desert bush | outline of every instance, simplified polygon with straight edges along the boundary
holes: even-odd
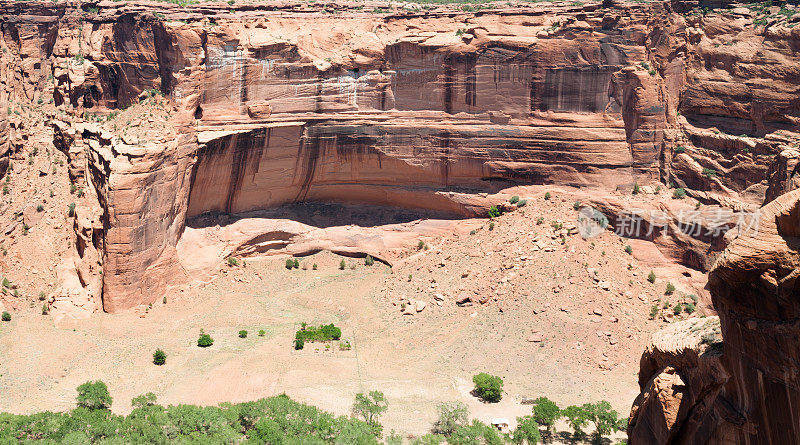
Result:
[[[683,153],[687,150],[686,149],[684,146],[678,146],[674,149],[674,153],[678,154]]]
[[[131,406],[135,409],[152,406],[156,404],[157,399],[156,395],[149,391],[148,393],[135,397],[131,401]]]
[[[692,314],[696,311],[696,307],[695,304],[691,303],[687,303],[685,306],[685,310],[687,313],[688,314]]]
[[[318,268],[317,264],[315,262],[312,266],[312,270],[317,270]]]
[[[625,250],[626,253],[631,254],[632,254],[633,249],[632,248],[630,245],[626,245],[624,250]]]
[[[73,216],[75,215],[75,205],[74,203],[70,203],[68,206],[68,216],[72,217]]]
[[[77,399],[78,406],[92,410],[103,409],[110,409],[112,402],[112,398],[109,393],[107,386],[103,381],[96,381],[94,382],[87,382],[77,387],[78,394]]]
[[[49,308],[47,304],[43,304],[42,306],[42,310],[41,311],[42,315],[48,315],[49,313]]]
[[[678,315],[682,312],[683,308],[682,304],[680,302],[673,307],[673,311],[674,315]]]
[[[293,261],[293,267],[296,269],[300,267],[300,265],[299,260],[295,258]]]
[[[164,365],[166,360],[166,356],[165,352],[161,349],[159,348],[154,352],[153,357],[153,364],[158,365]]]
[[[258,331],[258,336],[263,337],[265,336],[266,332],[267,331],[263,330],[264,329]]]
[[[632,192],[632,194],[636,195],[640,193],[640,188],[638,184],[639,183],[635,183]]]
[[[677,188],[673,190],[673,199],[681,199],[685,198],[686,194],[686,192],[684,188]]]
[[[297,350],[302,350],[304,347],[304,340],[301,338],[296,338],[294,342],[294,349]]]
[[[544,217],[538,217],[536,221],[536,224],[539,225],[543,224],[544,220]]]
[[[670,282],[668,282],[665,289],[665,294],[668,295],[672,295],[675,291],[676,289],[674,285]]]
[[[488,229],[491,231],[494,229],[495,225],[495,224],[493,221],[489,223]]]
[[[197,343],[198,347],[208,347],[212,345],[213,345],[213,340],[211,336],[209,334],[201,333],[198,339]]]
[[[509,199],[509,203],[511,204],[515,204],[519,202],[520,199],[519,196],[515,195]]]
[[[485,444],[488,445],[500,445],[505,443],[505,437],[493,427],[485,424],[477,420],[473,420],[471,424],[462,426],[455,430],[447,440],[448,444],[457,445]]]
[[[42,204],[38,204],[36,207],[37,212],[41,212],[44,211],[44,208]]]
[[[227,258],[227,265],[231,267],[233,267],[238,266],[239,262],[238,263],[238,259],[232,256]]]
[[[550,192],[546,192],[544,196],[545,201],[546,200],[550,200],[552,196]]]
[[[502,397],[503,380],[499,377],[491,375],[487,373],[479,373],[473,377],[474,389],[476,394],[482,399],[489,402],[498,402]]]
[[[655,319],[657,316],[659,312],[659,308],[657,304],[656,304],[652,306],[650,312],[650,319]]]
[[[709,178],[718,176],[716,170],[707,168],[703,168],[702,173],[705,176]]]
[[[468,420],[468,407],[462,402],[458,401],[441,403],[436,406],[438,417],[433,426],[433,431],[438,434],[449,436],[458,428],[467,424]]]
[[[472,230],[468,233],[470,233],[470,235],[474,235],[476,234],[476,230],[472,229],[474,230]]]
[[[650,283],[655,283],[656,279],[656,275],[655,275],[654,271],[651,271],[648,276],[647,279]]]
[[[368,266],[372,266],[374,263],[374,259],[370,255],[366,255],[365,260],[365,265]]]
[[[239,338],[247,338],[248,334],[248,331],[246,330],[240,330],[238,334]]]
[[[343,258],[340,262],[339,267],[340,270],[344,270],[346,266],[346,263],[344,259]]]
[[[287,260],[286,258],[285,265],[286,269],[290,270],[294,268],[294,263],[293,259],[289,258]]]
[[[573,204],[573,209],[577,211],[578,210],[580,209],[581,203],[580,201],[575,201]]]
[[[594,441],[598,443],[602,442],[603,437],[623,428],[624,423],[620,421],[618,413],[611,409],[610,403],[606,401],[601,401],[594,404],[585,404],[582,408],[587,415],[587,419],[595,425],[595,430],[593,433]]]
[[[516,204],[518,208],[522,208],[523,207],[527,204],[527,200],[523,199]]]
[[[495,218],[501,216],[501,213],[497,206],[491,206],[488,211],[488,214],[489,218]]]
[[[5,311],[3,311],[1,317],[2,321],[6,322],[11,321],[11,316],[9,312]]]

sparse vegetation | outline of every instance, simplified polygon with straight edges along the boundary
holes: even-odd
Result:
[[[230,267],[234,267],[239,265],[238,259],[232,256],[227,258],[227,265]]]
[[[2,321],[6,322],[11,321],[11,315],[9,312],[5,311],[3,311],[1,317]]]
[[[96,381],[94,382],[87,382],[77,387],[78,394],[77,399],[78,406],[91,410],[110,409],[112,402],[112,398],[109,393],[107,386],[103,381]]]
[[[452,402],[441,403],[436,406],[438,417],[433,426],[433,431],[438,434],[449,436],[453,434],[457,429],[467,424],[468,420],[468,408],[463,402],[457,401]]]
[[[546,200],[550,200],[552,196],[550,192],[546,192],[544,196],[545,201]]]
[[[633,250],[632,246],[628,245],[626,245],[624,249],[627,254],[632,254]]]
[[[686,303],[685,306],[685,310],[689,315],[693,314],[696,310],[696,308],[695,304],[691,303]]]
[[[491,375],[487,373],[480,373],[474,376],[473,375],[474,390],[476,395],[482,399],[489,402],[497,402],[501,400],[503,391],[502,388],[504,384],[503,380],[499,377]]]
[[[509,199],[509,203],[512,204],[517,204],[520,200],[519,196],[514,195]]]
[[[672,295],[675,291],[676,289],[674,285],[670,282],[669,281],[666,285],[665,291],[665,295]]]
[[[327,342],[341,339],[341,329],[335,326],[334,324],[322,325],[318,327],[309,327],[306,323],[302,323],[300,329],[296,331],[295,340],[301,340],[303,345],[307,342]],[[295,345],[296,349],[303,349],[296,347],[297,343]]]
[[[346,263],[344,259],[342,259],[339,264],[339,268],[340,270],[344,270],[346,267]]]
[[[495,218],[501,216],[501,213],[497,206],[491,206],[489,209],[488,214],[489,218]]]
[[[359,418],[372,427],[373,433],[377,436],[381,436],[382,426],[377,419],[388,409],[388,403],[383,393],[379,391],[371,391],[367,394],[361,393],[356,394],[354,402],[351,409],[354,417]]]
[[[580,207],[581,206],[581,202],[579,201],[575,201],[573,204],[573,209],[577,211]]]
[[[68,216],[72,217],[73,216],[75,215],[75,205],[74,203],[70,203],[68,206]]]
[[[636,184],[635,182],[632,192],[633,195],[636,195],[640,193],[640,188],[637,182]]]
[[[677,188],[673,190],[673,199],[684,199],[686,196],[686,192],[684,188]]]
[[[657,304],[655,304],[651,307],[650,314],[650,319],[653,320],[658,316],[659,312],[659,308]]]
[[[365,264],[366,266],[370,266],[374,265],[374,261],[375,262],[372,256],[368,255],[366,255],[365,258]]]
[[[260,337],[264,337],[266,333],[266,331],[262,329],[258,331],[258,336]]]
[[[656,279],[656,275],[655,275],[654,271],[651,271],[648,276],[647,279],[650,283],[655,283]]]
[[[247,338],[248,334],[248,331],[246,330],[240,330],[238,334],[239,338]]]
[[[523,199],[516,203],[518,208],[522,208],[523,207],[527,204],[527,200]]]

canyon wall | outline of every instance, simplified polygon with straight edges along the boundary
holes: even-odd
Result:
[[[301,201],[337,201],[440,210],[467,216],[482,214],[491,201],[456,197],[479,197],[515,184],[552,183],[610,191],[640,184],[673,182],[704,203],[750,209],[792,188],[792,152],[797,146],[798,28],[787,27],[789,17],[771,27],[756,26],[748,9],[730,8],[702,16],[683,2],[632,3],[536,4],[464,12],[458,5],[422,7],[264,3],[237,5],[203,3],[187,6],[145,2],[62,3],[2,2],[1,100],[50,108],[56,143],[70,158],[70,179],[89,188],[97,204],[89,213],[99,269],[88,282],[102,282],[102,308],[110,312],[158,300],[170,281],[185,275],[174,253],[187,221],[206,214],[238,214]],[[118,112],[153,95],[163,96],[171,111],[163,130],[140,133]],[[155,127],[161,123],[148,118],[139,127]],[[98,129],[86,124],[94,119],[102,121]]]
[[[642,393],[634,404],[629,425],[630,443],[747,443],[774,444],[797,443],[800,438],[800,424],[795,410],[800,402],[800,387],[796,341],[799,326],[797,322],[800,290],[797,279],[800,265],[800,191],[796,190],[777,198],[762,209],[758,231],[741,234],[721,255],[709,276],[709,287],[719,320],[699,319],[689,325],[674,326],[655,335],[651,346],[642,356],[639,382]]]

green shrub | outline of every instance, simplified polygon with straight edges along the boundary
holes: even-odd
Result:
[[[165,352],[161,349],[158,349],[154,352],[153,357],[153,364],[158,365],[164,365],[166,360],[166,356]]]
[[[302,350],[304,347],[304,340],[300,338],[296,338],[294,342],[294,349],[297,350]]]
[[[305,323],[303,323],[298,331],[296,331],[295,339],[302,339],[303,343],[308,342],[326,342],[334,340],[339,340],[341,337],[341,329],[332,324],[325,325],[321,325],[317,327],[309,326]]]
[[[520,199],[519,196],[515,195],[509,199],[509,203],[511,204],[515,204],[519,202]]]
[[[640,193],[640,188],[638,184],[639,183],[635,183],[633,189],[632,194],[636,195]]]
[[[70,186],[70,193],[73,194],[77,191],[77,186],[73,183],[71,183]]]
[[[686,305],[685,303],[685,311],[689,314],[691,315],[692,314],[696,311],[696,307],[695,304],[691,303],[687,303]]]
[[[709,178],[718,176],[716,170],[707,168],[703,168],[702,173],[705,176]]]
[[[68,206],[68,216],[72,217],[73,216],[75,215],[75,205],[74,203],[70,203]]]
[[[618,413],[611,409],[610,403],[606,401],[601,401],[595,404],[585,404],[582,408],[587,415],[587,417],[595,426],[595,431],[593,432],[594,442],[599,443],[603,442],[603,437],[623,428],[626,425],[620,421]]]
[[[699,300],[698,296],[692,294],[688,296],[692,301],[695,305],[696,304],[700,301]]]
[[[213,340],[211,336],[209,334],[201,333],[198,339],[197,344],[199,347],[208,347],[212,345],[213,345]]]
[[[550,200],[552,196],[550,192],[546,192],[544,196],[545,201],[546,200]]]
[[[670,282],[668,282],[665,289],[665,294],[668,295],[672,295],[675,291],[676,289],[674,285]]]
[[[77,387],[78,394],[77,399],[78,406],[91,410],[106,409],[110,409],[112,402],[112,398],[105,383],[101,381],[96,381],[94,382],[87,382]]]
[[[684,146],[678,146],[674,149],[674,153],[678,154],[683,153],[687,150],[686,149]]]
[[[626,253],[631,254],[632,254],[633,249],[632,248],[630,245],[626,245],[624,250],[625,250]]]
[[[263,330],[264,329],[258,331],[258,336],[263,337],[265,336],[266,332],[267,331]]]
[[[317,270],[318,268],[317,264],[315,262],[312,266],[313,271],[314,270]]]
[[[673,311],[674,315],[678,315],[682,312],[683,308],[682,304],[680,302],[673,307]]]
[[[575,201],[573,204],[573,209],[577,211],[580,207],[581,206],[581,202],[579,201]]]
[[[573,430],[573,440],[585,437],[586,435],[583,429],[588,423],[589,419],[589,413],[582,407],[571,405],[563,410],[563,416],[567,418],[567,422]]]
[[[42,315],[48,315],[49,313],[49,308],[47,304],[43,304],[42,307]]]
[[[656,279],[656,275],[655,275],[654,271],[651,271],[648,276],[647,279],[650,283],[655,283]]]
[[[290,270],[294,268],[294,263],[293,259],[289,258],[287,260],[286,258],[285,265],[286,269]]]
[[[344,270],[346,266],[346,263],[344,259],[343,258],[340,262],[339,267],[340,270]]]
[[[11,316],[9,312],[3,310],[1,318],[5,322],[11,321]]]
[[[472,377],[475,386],[474,390],[476,395],[482,399],[489,402],[498,402],[502,397],[502,388],[504,384],[502,379],[499,377],[491,375],[487,373],[480,373]]]
[[[685,189],[681,188],[677,188],[673,190],[673,199],[683,199],[686,197],[686,193]]]
[[[300,267],[300,264],[298,259],[294,259],[293,263],[293,267],[296,269]]]
[[[488,227],[488,228],[491,232],[494,228],[495,226],[495,223],[494,222],[490,222],[489,226]]]
[[[501,216],[501,213],[497,206],[491,206],[489,209],[488,214],[489,218],[495,218]]]
[[[233,258],[232,256],[227,258],[227,262],[228,266],[233,267],[238,266],[238,261],[234,256]]]
[[[37,212],[41,212],[44,211],[44,208],[42,204],[38,204],[36,207]]]
[[[475,235],[476,233],[476,229],[475,231],[474,229],[470,231],[470,235]]]
[[[247,338],[248,334],[248,331],[246,330],[240,330],[238,336],[239,334],[239,338]]]
[[[368,266],[372,266],[374,263],[374,259],[370,255],[366,255],[365,260],[365,265]]]
[[[518,208],[522,208],[523,207],[527,204],[527,200],[523,199],[516,204]]]
[[[650,319],[654,319],[658,316],[659,310],[659,308],[657,304],[655,304],[651,307],[650,314]]]
[[[436,406],[438,417],[433,426],[433,431],[438,434],[449,436],[460,427],[466,425],[468,421],[468,408],[463,402],[457,401],[451,402],[441,403]]]
[[[536,224],[539,225],[543,224],[544,220],[544,217],[538,217],[536,221]]]

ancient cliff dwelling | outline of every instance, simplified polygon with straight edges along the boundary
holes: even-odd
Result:
[[[502,1],[461,0],[153,1],[0,1],[0,443],[193,443],[470,444],[537,443],[676,444],[792,444],[800,443],[800,36],[800,8],[796,1],[733,2],[704,0]]]

